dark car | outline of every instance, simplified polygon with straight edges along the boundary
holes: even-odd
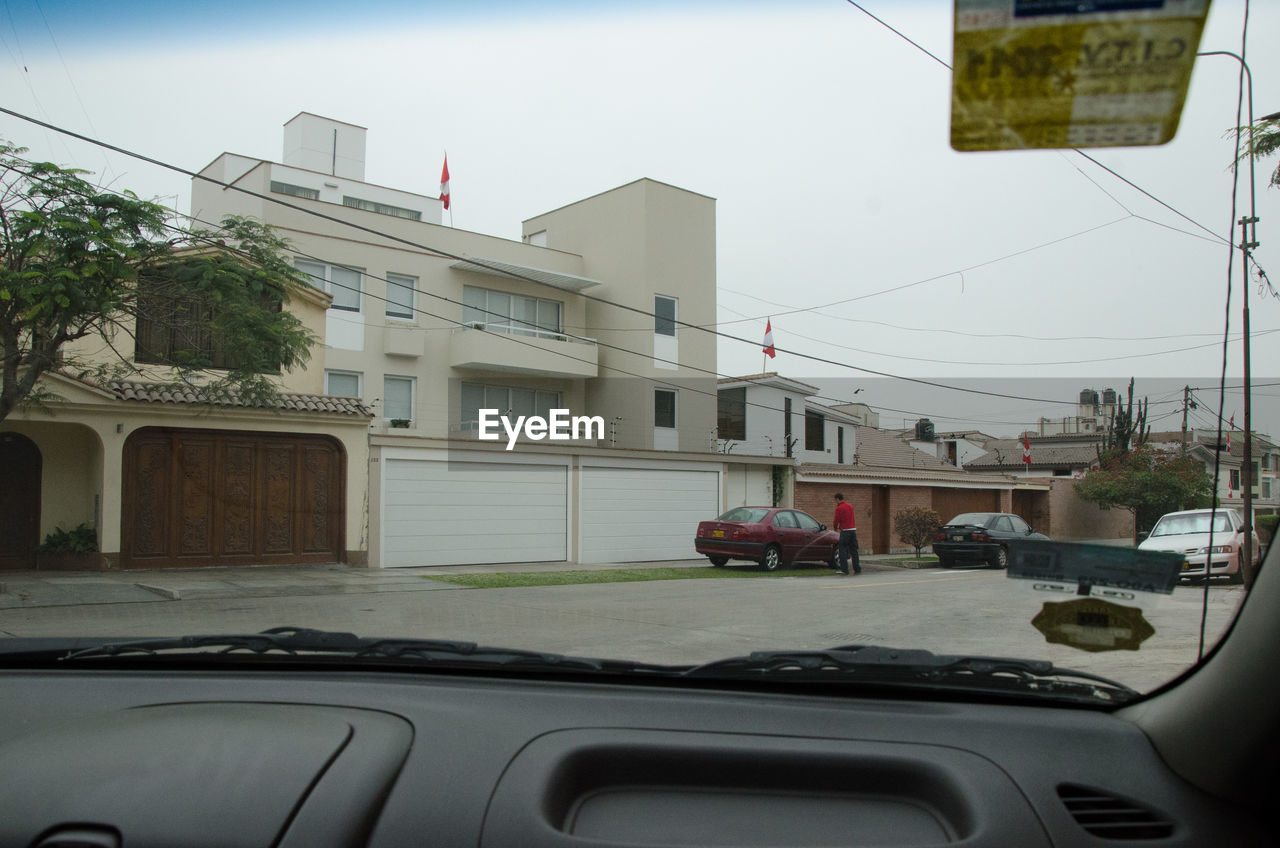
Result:
[[[730,559],[756,561],[764,570],[773,571],[785,564],[800,562],[815,562],[832,563],[839,536],[804,511],[787,508],[745,506],[731,509],[714,520],[699,522],[695,542],[695,551],[708,557],[714,566],[724,566]]]
[[[1019,516],[1007,513],[966,513],[957,516],[947,523],[935,534],[932,548],[942,567],[949,568],[961,562],[984,562],[1001,569],[1007,567],[1008,557],[1007,541],[1015,539],[1049,540],[1047,536],[1036,532]]]

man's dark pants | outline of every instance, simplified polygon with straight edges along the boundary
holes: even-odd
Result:
[[[852,559],[852,571],[856,574],[861,572],[859,557],[856,529],[841,530],[834,564],[835,569],[844,573],[848,573],[848,561]]]

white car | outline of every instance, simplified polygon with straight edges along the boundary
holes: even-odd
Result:
[[[1143,550],[1176,552],[1184,555],[1183,577],[1204,577],[1208,561],[1208,576],[1227,576],[1232,583],[1241,583],[1240,554],[1244,539],[1242,515],[1235,509],[1197,509],[1166,514],[1160,518],[1148,536],[1138,547]],[[1252,560],[1255,565],[1260,561],[1260,541],[1255,531],[1252,535]],[[1212,540],[1210,531],[1212,519]]]

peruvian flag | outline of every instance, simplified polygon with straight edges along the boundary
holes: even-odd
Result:
[[[763,353],[770,358],[775,358],[776,354],[771,327],[771,319],[767,319],[766,328],[763,344]]]
[[[444,211],[450,209],[450,179],[446,153],[445,155],[440,184],[440,199],[442,202]]]
[[[1226,449],[1228,453],[1230,453],[1231,445],[1231,432],[1234,428],[1234,413],[1229,420],[1229,424],[1226,443]]]
[[[1024,431],[1023,444],[1023,453],[1022,460],[1027,467],[1029,468],[1031,464],[1031,455],[1028,435]]]

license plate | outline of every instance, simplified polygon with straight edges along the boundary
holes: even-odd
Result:
[[[712,536],[716,538],[724,538],[724,530],[712,530]]]
[[[954,535],[950,538],[954,541],[959,542],[964,541],[965,536],[959,535]]]
[[[1182,565],[1182,570],[1187,571],[1185,570],[1190,570],[1191,567],[1189,562],[1185,561]]]

